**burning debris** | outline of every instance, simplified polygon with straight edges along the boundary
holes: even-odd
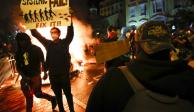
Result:
[[[89,45],[97,43],[96,42],[96,40],[92,38],[92,29],[90,25],[82,23],[82,22],[75,18],[73,19],[74,31],[74,38],[71,44],[70,45],[70,51],[69,51],[71,55],[71,61],[74,67],[74,71],[75,70],[83,71],[83,68],[80,66],[82,66],[86,63],[91,63],[89,62],[95,63],[94,57],[88,56],[85,51],[86,51],[87,47],[85,46]],[[50,29],[51,28],[42,28],[37,30],[46,38],[51,40]],[[40,47],[43,51],[46,56],[46,51],[44,47],[43,47],[38,40],[31,36],[32,42],[34,44]],[[59,28],[61,31],[61,38],[64,38],[67,32],[66,31],[66,27],[59,27]],[[28,30],[26,30],[26,34],[27,32],[30,36],[31,34],[29,30]]]
[[[85,2],[82,1],[84,0],[72,0],[72,10],[73,8],[75,14],[75,18],[73,18],[74,32],[74,38],[70,46],[71,61],[73,66],[73,71],[76,70],[83,71],[83,67],[85,63],[95,63],[95,59],[94,59],[93,55],[88,54],[88,49],[90,53],[90,46],[96,43],[96,40],[92,37],[92,33],[93,31],[91,25],[87,23],[87,0],[85,0]],[[17,26],[17,29],[13,29],[11,26],[5,30],[9,31],[7,30],[11,31],[16,30],[20,32],[25,32],[30,35],[30,31],[28,30],[26,30],[26,28],[24,25],[25,21],[22,18],[20,6],[20,1],[16,0],[14,0],[10,2],[10,0],[6,1],[7,0],[3,0],[0,4],[1,4],[2,5],[3,9],[0,11],[1,13],[1,15],[6,15],[9,19],[7,19],[2,16],[0,18],[0,20],[4,19],[9,20],[8,22],[13,24]],[[51,39],[50,32],[50,28],[42,28],[37,30],[48,39]],[[38,41],[33,37],[31,36],[32,41],[32,43],[42,48],[44,54],[46,54],[46,52],[45,48],[41,45],[39,41]],[[66,27],[60,27],[58,28],[62,31],[61,34],[62,34],[61,37],[65,37],[66,33]],[[4,27],[0,25],[2,29]],[[5,3],[6,4],[2,4],[1,3]],[[11,9],[10,7],[11,5]]]

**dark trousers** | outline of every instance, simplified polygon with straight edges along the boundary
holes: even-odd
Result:
[[[33,103],[33,95],[34,95],[38,98],[48,99],[46,100],[51,101],[54,97],[48,94],[42,92],[41,87],[42,84],[40,75],[37,75],[33,77],[29,80],[27,80],[23,78],[22,79],[20,83],[21,85],[21,89],[23,93],[26,98],[26,110],[27,112],[31,112],[32,111]]]
[[[63,104],[62,89],[66,97],[70,111],[70,112],[74,112],[73,98],[71,92],[71,88],[70,79],[68,75],[67,76],[63,76],[66,74],[62,74],[62,77],[59,78],[51,77],[50,78],[51,87],[56,97],[57,101],[57,102],[59,109],[60,112],[65,112],[63,105]]]

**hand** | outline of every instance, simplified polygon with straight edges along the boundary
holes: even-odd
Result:
[[[69,12],[71,20],[71,26],[73,26],[73,20],[72,20],[74,15],[74,11],[70,6],[69,8]]]
[[[69,8],[69,12],[71,15],[74,14],[74,10],[70,7]]]
[[[48,75],[45,71],[44,73],[43,80],[46,80],[48,77]]]

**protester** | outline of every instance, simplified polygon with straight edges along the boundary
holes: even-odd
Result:
[[[115,41],[118,39],[118,34],[115,27],[113,26],[109,26],[107,29],[107,35],[106,42],[110,42]]]
[[[69,52],[69,46],[73,38],[74,32],[72,22],[70,27],[69,25],[67,29],[67,34],[65,39],[60,39],[60,29],[59,29],[56,27],[54,27],[50,30],[51,36],[53,40],[48,40],[44,37],[36,30],[31,30],[32,35],[38,39],[43,45],[46,49],[47,51],[47,55],[46,59],[47,67],[49,71],[49,75],[51,86],[56,96],[58,105],[60,112],[64,112],[63,102],[62,97],[62,89],[64,93],[65,93],[69,107],[70,111],[73,112],[74,112],[73,97],[72,99],[70,80],[69,76],[70,72],[70,64],[71,58]]]
[[[117,57],[113,59],[109,60],[105,62],[105,73],[109,68],[116,67],[122,65],[123,65],[126,60],[126,58],[122,56],[118,57]],[[118,37],[118,35],[115,27],[113,26],[109,26],[107,29],[107,38],[105,42],[112,42],[117,41]]]
[[[194,30],[190,31],[192,32],[190,38],[191,38],[191,42],[192,52],[194,55]]]
[[[130,48],[130,59],[135,59],[136,46],[135,45],[135,37],[136,29],[137,28],[133,27],[130,32],[129,38]]]
[[[137,52],[137,58],[131,61],[127,66],[129,70],[135,78],[139,81],[148,89],[157,93],[173,97],[177,95],[181,98],[185,99],[193,103],[194,103],[194,70],[192,66],[188,66],[192,61],[185,61],[181,60],[172,62],[169,55],[172,45],[170,39],[170,34],[168,30],[167,26],[162,23],[153,21],[145,22],[137,31],[136,35],[136,42],[138,47]],[[89,98],[86,110],[86,112],[122,112],[129,100],[134,94],[134,92],[131,86],[125,77],[122,73],[119,68],[113,68],[108,70],[108,72],[99,81],[94,88]]]
[[[26,111],[28,112],[32,112],[33,102],[33,95],[34,93],[36,97],[41,98],[48,99],[46,100],[51,101],[52,105],[52,109],[54,109],[56,106],[57,105],[55,97],[52,96],[41,91],[41,84],[42,86],[41,78],[40,73],[41,75],[41,64],[42,64],[44,68],[44,64],[45,66],[44,58],[43,54],[40,48],[34,45],[32,45],[30,38],[26,33],[18,33],[16,37],[18,47],[16,55],[16,61],[17,69],[19,73],[22,77],[21,82],[21,88],[23,93],[26,98]],[[44,77],[45,80],[47,78],[47,74],[45,74]]]
[[[179,50],[179,51],[178,55],[179,59],[183,59],[187,58],[188,54],[189,55],[192,48],[191,43],[189,40],[189,39],[188,35],[187,35],[185,30],[179,30],[174,34],[172,40],[173,38],[172,42],[173,40],[173,46],[174,44],[175,48]]]

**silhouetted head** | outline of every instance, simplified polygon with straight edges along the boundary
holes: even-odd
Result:
[[[136,40],[140,45],[140,46],[147,54],[151,54],[161,51],[161,50],[170,49],[172,48],[171,38],[170,37],[170,33],[168,28],[164,23],[155,21],[151,21],[147,22],[140,26],[137,31],[136,36]]]
[[[168,27],[164,23],[155,21],[150,21],[143,24],[138,28],[136,33],[135,35],[135,39],[138,44],[139,52],[143,51],[145,54],[149,55],[152,59],[155,58],[161,59],[161,57],[165,57],[165,59],[169,57],[169,53],[173,46],[171,42],[170,33]],[[137,55],[139,55],[138,53]]]
[[[107,32],[108,38],[112,38],[117,37],[117,34],[118,36],[116,29],[117,31],[116,27],[112,26],[110,26],[107,28]]]
[[[19,47],[23,49],[26,49],[27,48],[31,45],[32,45],[30,37],[25,33],[18,33],[16,36],[16,40],[18,44],[18,48]]]
[[[52,27],[50,31],[51,35],[51,36],[53,40],[54,41],[58,40],[60,36],[61,32],[59,28],[55,27],[53,27],[53,29]]]

